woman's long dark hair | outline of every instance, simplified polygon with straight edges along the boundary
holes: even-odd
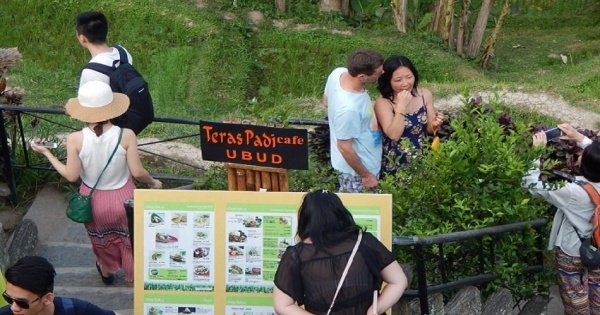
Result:
[[[357,234],[361,229],[355,222],[351,214],[343,204],[337,195],[326,190],[318,190],[306,194],[300,207],[298,215],[298,228],[297,235],[302,240],[310,238],[313,244],[317,249],[323,246],[329,246],[334,245],[348,238],[348,236]]]
[[[100,122],[98,122],[93,128],[93,130],[97,137],[100,137],[103,133],[103,126],[108,120]]]
[[[411,94],[415,97],[417,94],[417,89],[419,81],[419,75],[416,69],[411,61],[407,57],[399,55],[394,55],[386,59],[383,64],[383,69],[384,73],[379,77],[378,82],[378,89],[383,97],[393,101],[395,96],[391,84],[391,79],[393,74],[398,68],[403,67],[407,67],[413,74],[415,80]]]

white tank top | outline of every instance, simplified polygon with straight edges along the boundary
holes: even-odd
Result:
[[[80,178],[87,186],[92,187],[96,184],[99,176],[106,165],[117,143],[121,127],[113,126],[98,137],[90,128],[86,127],[82,129],[83,137],[83,141],[79,157],[82,164],[82,168]],[[112,190],[120,188],[124,186],[129,178],[130,174],[126,159],[126,151],[119,143],[119,146],[96,188],[100,190]]]

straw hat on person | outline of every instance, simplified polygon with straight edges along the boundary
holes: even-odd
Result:
[[[73,118],[89,123],[93,123],[105,121],[118,117],[127,111],[130,103],[129,99],[126,94],[118,93],[113,93],[109,85],[100,81],[89,81],[80,87],[78,93],[78,97],[69,99],[65,107],[65,111]]]

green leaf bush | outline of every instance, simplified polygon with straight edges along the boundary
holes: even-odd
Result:
[[[415,152],[416,156],[411,163],[402,167],[395,176],[386,178],[380,185],[383,193],[390,193],[393,197],[393,236],[427,236],[475,229],[538,219],[548,216],[548,206],[544,201],[532,198],[528,191],[520,187],[522,176],[533,166],[532,161],[544,152],[530,148],[531,132],[526,120],[531,118],[524,115],[514,115],[510,124],[499,124],[500,116],[506,121],[506,114],[501,115],[503,108],[497,103],[491,103],[491,109],[476,105],[466,104],[463,112],[449,119],[452,132],[442,143],[438,151],[432,151],[428,146]],[[442,252],[436,245],[426,248],[426,267],[429,284],[441,283],[439,261],[428,258],[443,254],[445,263],[444,268],[450,271],[448,281],[479,274],[481,263],[485,266],[484,271],[496,274],[499,278],[487,286],[491,290],[498,286],[510,288],[517,296],[525,296],[548,286],[551,282],[546,273],[535,274],[528,278],[523,277],[525,265],[534,265],[540,242],[536,243],[534,230],[527,230],[521,233],[514,233],[465,242],[445,244]],[[413,264],[411,253],[407,248],[400,248],[397,252],[398,261]],[[493,248],[495,256],[487,255],[480,261],[480,244],[487,251]],[[545,239],[548,233],[544,229],[541,236]]]

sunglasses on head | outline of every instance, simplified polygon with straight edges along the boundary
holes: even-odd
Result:
[[[8,295],[6,291],[2,292],[2,296],[6,302],[10,305],[14,303],[16,303],[20,308],[25,309],[29,309],[31,304],[41,299],[42,296],[37,296],[39,297],[31,301],[27,301],[26,299],[18,298],[14,298],[9,295]]]

